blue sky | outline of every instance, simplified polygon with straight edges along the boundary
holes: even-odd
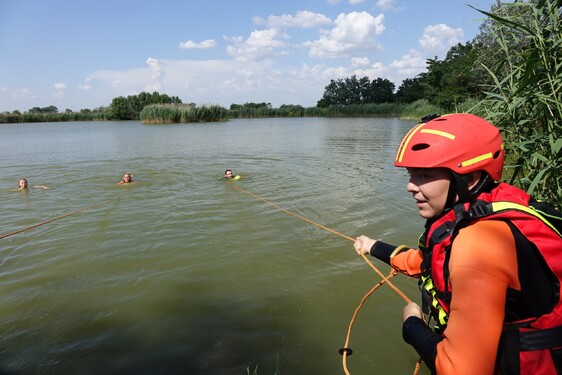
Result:
[[[426,69],[425,60],[437,56],[442,59],[451,45],[474,39],[483,16],[468,5],[488,11],[495,0],[220,0],[98,0],[94,1],[60,0],[0,0],[0,112],[56,105],[59,111],[108,106],[115,97],[156,91],[198,104],[218,104],[228,108],[232,103],[267,102],[276,107],[285,104],[316,105],[329,81],[352,76],[389,79],[398,87],[404,78],[412,78]]]

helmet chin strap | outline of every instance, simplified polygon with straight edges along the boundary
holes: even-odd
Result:
[[[488,191],[496,185],[488,173],[482,171],[478,183],[471,189],[468,188],[469,182],[469,174],[460,174],[451,171],[452,178],[450,180],[450,184],[445,208],[452,208],[457,203],[463,203],[475,201],[475,198],[483,192]]]

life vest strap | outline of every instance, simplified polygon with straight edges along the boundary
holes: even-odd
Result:
[[[519,332],[519,349],[522,351],[529,351],[549,349],[560,347],[562,347],[562,326],[553,327],[553,328]]]

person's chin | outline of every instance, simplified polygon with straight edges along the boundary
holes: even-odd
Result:
[[[435,217],[434,216],[433,212],[432,212],[426,208],[419,208],[418,215],[419,213],[419,216],[427,220],[433,217]]]

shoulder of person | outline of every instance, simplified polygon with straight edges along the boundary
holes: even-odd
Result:
[[[453,259],[459,264],[467,266],[478,264],[495,264],[499,265],[516,256],[515,245],[515,240],[510,228],[506,222],[499,220],[482,220],[461,229],[453,241],[451,253],[451,263]]]

